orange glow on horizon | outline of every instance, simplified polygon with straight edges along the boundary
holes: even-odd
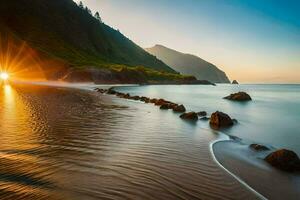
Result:
[[[0,80],[22,81],[47,81],[48,77],[51,77],[51,75],[56,73],[64,67],[66,65],[60,61],[48,58],[41,53],[37,51],[32,48],[26,43],[15,39],[3,34],[0,34]]]
[[[9,76],[9,74],[5,72],[1,72],[0,74],[0,78],[5,81],[8,80]]]

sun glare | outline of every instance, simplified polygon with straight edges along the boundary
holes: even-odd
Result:
[[[9,78],[9,74],[5,72],[1,72],[0,74],[0,78],[3,80],[7,80]]]

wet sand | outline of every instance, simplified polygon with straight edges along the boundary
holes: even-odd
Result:
[[[0,96],[0,199],[137,199],[248,199],[259,199],[256,195],[241,184],[224,170],[214,161],[210,151],[210,143],[219,137],[217,133],[183,121],[174,113],[156,109],[149,105],[130,101],[100,94],[96,92],[76,89],[39,86],[18,86],[1,87]]]
[[[221,165],[241,179],[256,191],[258,192],[268,199],[280,200],[284,199],[295,200],[300,200],[300,174],[296,173],[292,174],[278,170],[267,164],[263,159],[271,151],[267,151],[259,152],[250,149],[248,144],[243,144],[242,142],[236,141],[230,140],[232,141],[224,141],[216,142],[213,146],[214,155]]]

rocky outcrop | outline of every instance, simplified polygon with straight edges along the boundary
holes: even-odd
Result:
[[[223,98],[225,99],[235,101],[251,101],[252,99],[249,94],[248,94],[245,92],[239,92],[237,93],[231,94],[228,96]]]
[[[264,160],[274,167],[278,168],[278,169],[290,172],[300,171],[300,160],[296,153],[292,151],[284,149],[280,149],[268,155]]]
[[[263,145],[257,144],[251,144],[249,147],[254,150],[259,151],[264,151],[271,150],[269,148]]]
[[[185,109],[184,105],[178,105],[174,107],[173,110],[175,112],[182,113],[186,111],[186,107]]]
[[[239,84],[237,80],[233,80],[232,83],[233,84]]]
[[[198,116],[196,112],[188,112],[190,113],[185,113],[181,115],[180,114],[180,118],[187,120],[194,120],[194,121],[198,120]]]
[[[218,112],[213,113],[211,116],[210,121],[210,125],[211,125],[218,128],[224,127],[228,127],[233,126],[234,123],[230,116],[222,112],[216,111]]]

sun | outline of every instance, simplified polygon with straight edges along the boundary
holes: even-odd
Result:
[[[5,81],[6,80],[9,78],[9,74],[5,72],[1,72],[0,74],[0,78]]]

